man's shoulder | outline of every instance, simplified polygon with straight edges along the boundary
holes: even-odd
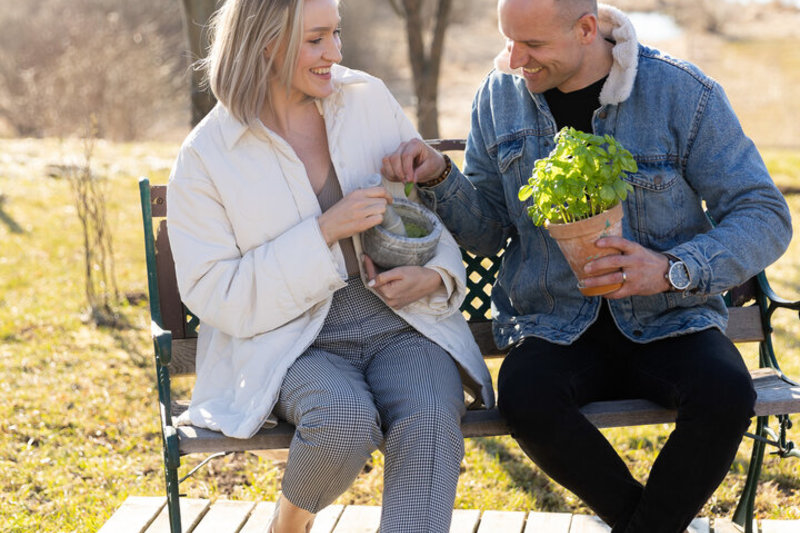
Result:
[[[501,96],[505,100],[512,97],[521,98],[526,97],[528,94],[524,79],[519,76],[494,69],[485,77],[478,89],[478,99]]]
[[[660,84],[668,80],[672,83],[698,83],[710,88],[715,84],[714,80],[706,74],[696,65],[686,60],[678,58],[660,50],[640,45],[639,56],[639,73],[645,76],[650,80]]]

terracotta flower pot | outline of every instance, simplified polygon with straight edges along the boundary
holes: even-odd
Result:
[[[589,296],[597,296],[610,293],[620,288],[623,283],[617,283],[595,287],[585,288],[582,280],[588,277],[583,270],[584,265],[594,259],[620,252],[614,248],[598,248],[594,243],[602,237],[613,236],[622,236],[622,226],[623,210],[620,202],[610,209],[593,217],[575,222],[563,224],[548,224],[547,228],[552,238],[556,241],[574,273],[578,279],[578,287],[582,294]],[[617,271],[619,269],[609,269],[593,273],[593,276]]]

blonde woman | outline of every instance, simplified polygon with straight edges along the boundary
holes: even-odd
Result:
[[[334,0],[226,0],[212,21],[212,48],[204,65],[218,104],[190,134],[181,148],[169,185],[169,230],[182,299],[201,321],[198,343],[197,378],[190,407],[181,420],[244,439],[281,418],[296,425],[276,513],[268,529],[276,533],[309,531],[314,515],[348,488],[378,446],[386,453],[381,532],[448,532],[463,449],[460,420],[465,407],[463,390],[489,407],[495,402],[488,371],[458,309],[466,289],[459,249],[449,234],[443,234],[435,256],[427,265],[402,267],[376,274],[369,257],[362,260],[359,233],[382,222],[387,203],[403,193],[401,184],[365,188],[369,176],[380,169],[381,159],[400,143],[419,136],[383,84],[369,75],[341,67],[338,2]]]

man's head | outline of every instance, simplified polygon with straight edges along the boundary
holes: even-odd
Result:
[[[556,86],[566,93],[588,86],[604,76],[610,67],[611,56],[602,38],[598,38],[597,5],[596,0],[499,0],[498,9],[500,31],[505,36],[512,69],[522,68],[527,87],[534,93],[541,93]]]

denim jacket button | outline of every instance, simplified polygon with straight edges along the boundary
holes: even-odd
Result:
[[[598,114],[599,118],[604,119],[606,119],[608,115],[607,111],[603,110]]]
[[[633,333],[634,336],[637,337],[641,337],[643,334],[644,333],[640,330],[634,330]]]

